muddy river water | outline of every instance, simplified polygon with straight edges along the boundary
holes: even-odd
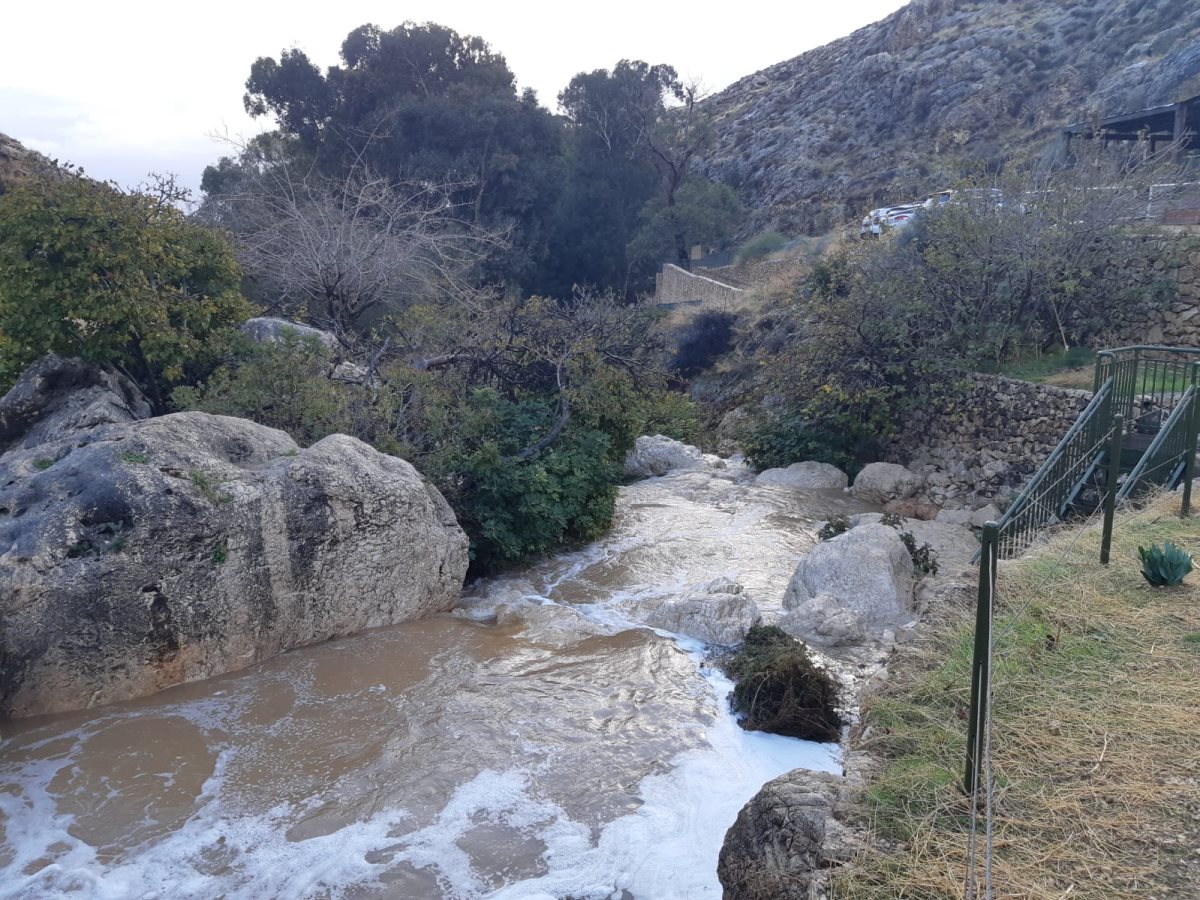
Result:
[[[630,614],[637,604],[719,576],[735,577],[768,615],[776,609],[795,564],[815,540],[813,522],[863,508],[841,491],[802,491],[754,486],[740,466],[674,474],[621,488],[616,526],[601,541],[515,574],[474,584],[457,612],[296,650],[240,672],[98,710],[0,724],[0,897],[7,898],[552,898],[719,899],[715,862],[725,832],[740,808],[764,782],[794,767],[837,770],[837,747],[741,731],[726,710],[727,681],[703,664],[706,649],[697,642],[640,626]]]

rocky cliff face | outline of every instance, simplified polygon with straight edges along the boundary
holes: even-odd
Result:
[[[302,450],[284,433],[241,419],[186,412],[151,419],[131,383],[52,356],[30,369],[0,405],[0,548],[0,718],[67,710],[141,696],[180,682],[228,672],[295,647],[448,609],[457,601],[467,565],[467,540],[442,496],[407,463],[338,434]]]
[[[1116,114],[1200,94],[1200,5],[1188,0],[915,0],[892,16],[840,40],[742,79],[707,102],[719,136],[703,164],[707,173],[736,186],[753,212],[748,228],[819,232],[862,216],[868,208],[944,187],[959,172],[1050,149],[1063,125],[1099,114]]]

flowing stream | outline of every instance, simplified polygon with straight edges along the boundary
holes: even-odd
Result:
[[[814,543],[813,521],[865,509],[841,491],[798,491],[754,486],[741,467],[678,473],[621,488],[616,526],[603,540],[513,575],[474,584],[457,612],[291,652],[247,670],[97,710],[4,723],[0,748],[0,898],[194,898],[610,898],[660,900],[721,897],[715,865],[726,828],[762,783],[795,767],[838,770],[837,747],[741,731],[726,709],[727,680],[703,665],[705,648],[697,642],[637,625],[631,612],[641,602],[720,576],[736,577],[768,616],[776,610],[795,562]]]

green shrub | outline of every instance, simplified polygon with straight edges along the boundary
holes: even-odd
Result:
[[[239,359],[215,372],[204,386],[178,389],[172,397],[178,407],[244,417],[288,432],[299,444],[308,445],[334,432],[352,435],[383,451],[406,458],[443,493],[471,541],[472,574],[492,572],[568,544],[597,537],[611,521],[624,456],[638,434],[652,431],[688,440],[696,429],[695,405],[682,395],[633,384],[629,378],[599,372],[572,392],[572,416],[555,442],[527,460],[517,457],[553,428],[559,409],[556,396],[534,392],[504,392],[491,387],[469,388],[451,373],[416,372],[400,363],[388,367],[372,387],[330,380],[331,354],[318,341],[285,334],[279,344],[241,347]],[[206,498],[219,502],[215,484],[193,480]]]
[[[1139,546],[1138,550],[1142,565],[1141,574],[1151,586],[1173,586],[1181,584],[1185,578],[1193,569],[1193,559],[1187,552],[1171,541],[1166,541],[1163,545],[1153,544],[1149,549]]]
[[[785,235],[775,231],[767,231],[754,236],[741,245],[736,255],[736,263],[741,264],[748,261],[764,257],[783,248],[789,242]]]
[[[843,721],[838,708],[839,703],[837,686],[831,676],[813,663],[802,643],[775,626],[757,626],[750,630],[740,648],[723,666],[736,683],[730,700],[734,711],[742,714],[741,726],[748,730],[761,730],[815,741],[837,741]]]
[[[936,554],[930,544],[925,543],[918,547],[914,535],[910,532],[902,532],[899,536],[906,548],[912,561],[914,572],[921,576],[938,574],[939,569]]]
[[[844,516],[835,516],[825,523],[818,531],[817,536],[820,541],[828,541],[848,531],[851,526],[848,518]]]
[[[0,349],[0,392],[34,360],[51,351],[118,367],[136,379],[160,412],[164,410],[170,387],[202,378],[218,363],[237,328],[253,311],[239,292],[240,272],[230,246],[222,234],[191,222],[164,196],[124,191],[77,175],[66,173],[21,184],[0,197]]]
[[[864,428],[849,426],[840,430],[834,427],[834,420],[819,424],[797,413],[778,413],[760,418],[751,424],[741,437],[742,446],[748,461],[760,471],[770,468],[785,467],[799,461],[813,460],[831,464],[843,470],[852,478],[870,461],[878,458],[879,450],[876,434]]]

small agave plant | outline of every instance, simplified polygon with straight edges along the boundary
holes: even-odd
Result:
[[[1179,585],[1193,568],[1193,559],[1187,552],[1171,541],[1167,541],[1161,546],[1153,543],[1149,549],[1139,546],[1138,550],[1142,563],[1142,575],[1151,586],[1170,586]]]

